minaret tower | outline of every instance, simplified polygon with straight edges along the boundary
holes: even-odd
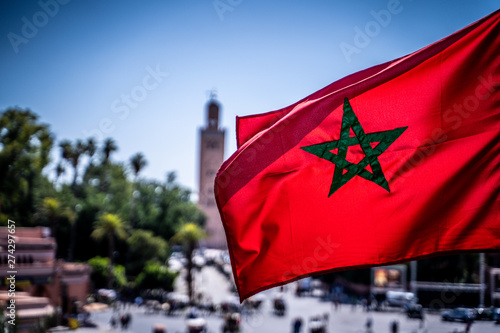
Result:
[[[225,130],[219,127],[220,104],[216,100],[215,92],[211,92],[211,96],[206,108],[206,123],[205,127],[200,129],[200,143],[199,188],[199,206],[207,217],[205,228],[209,236],[205,241],[204,245],[210,248],[226,249],[227,248],[225,235],[215,199],[214,192],[214,182],[216,174],[224,159]]]

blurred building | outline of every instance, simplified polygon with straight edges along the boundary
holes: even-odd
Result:
[[[486,306],[498,306],[500,302],[500,268],[497,267],[500,257],[499,253],[470,253],[436,257],[417,261],[409,262],[410,280],[407,279],[407,264],[375,267],[371,268],[371,279],[370,292],[379,303],[389,300],[389,294],[402,301],[411,301],[412,297],[409,292],[417,297],[420,304],[433,310],[460,306],[479,307]],[[436,272],[443,273],[442,267],[449,268],[452,264],[456,265],[458,261],[462,261],[464,272],[470,273],[470,280],[464,281],[464,277],[453,272],[445,273],[439,278],[433,277]],[[465,257],[472,261],[466,265]],[[428,265],[431,261],[434,265]],[[416,273],[420,268],[420,273]],[[416,279],[419,274],[420,279]]]
[[[199,200],[198,205],[207,217],[205,228],[209,236],[204,242],[205,247],[223,249],[227,248],[226,239],[214,195],[214,182],[216,174],[224,159],[225,130],[219,127],[220,104],[215,99],[213,93],[211,98],[207,104],[206,111],[206,123],[204,127],[200,129],[200,139],[199,180]]]
[[[53,314],[55,309],[59,309],[60,313],[69,315],[75,311],[75,304],[83,303],[88,295],[90,284],[90,267],[86,264],[69,263],[56,259],[56,243],[53,237],[50,237],[50,229],[42,227],[26,228],[19,227],[15,228],[15,243],[9,244],[9,228],[0,226],[0,302],[7,303],[14,297],[16,305],[16,314],[20,322],[16,326],[22,333],[23,327],[28,331],[41,319]],[[15,277],[15,288],[12,288],[10,277]],[[11,297],[8,292],[14,289],[15,296]]]

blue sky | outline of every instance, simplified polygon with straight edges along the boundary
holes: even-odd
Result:
[[[235,151],[235,116],[266,112],[282,108],[351,73],[413,52],[450,34],[500,8],[498,0],[460,1],[387,0],[381,1],[271,0],[172,0],[156,1],[106,0],[52,0],[30,1],[3,0],[0,5],[0,110],[15,106],[30,109],[41,117],[42,122],[48,123],[58,142],[91,136],[116,139],[119,149],[113,159],[125,161],[136,152],[143,152],[148,162],[142,176],[163,180],[167,171],[175,171],[181,184],[197,192],[198,130],[205,122],[205,108],[210,90],[215,88],[222,107],[221,123],[226,129],[226,159]],[[60,156],[58,148],[54,153],[54,161]]]

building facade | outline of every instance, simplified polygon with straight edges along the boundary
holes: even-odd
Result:
[[[90,289],[90,277],[91,269],[87,264],[79,263],[69,263],[62,260],[56,259],[56,249],[57,245],[54,238],[50,236],[50,229],[43,227],[26,228],[20,227],[15,228],[15,244],[9,244],[9,235],[13,235],[7,227],[0,227],[0,302],[5,307],[12,299],[19,305],[16,309],[16,316],[20,322],[16,324],[18,332],[30,332],[41,320],[53,314],[56,309],[60,309],[61,315],[70,315],[74,310],[75,301],[84,304]],[[13,275],[15,280],[10,279]]]
[[[205,227],[208,237],[204,242],[205,247],[223,249],[227,248],[225,235],[215,199],[214,192],[214,182],[216,174],[224,159],[225,130],[219,125],[220,105],[212,96],[206,107],[206,123],[204,127],[200,129],[200,139],[199,180],[199,199],[198,204],[200,208],[205,214],[207,218]]]

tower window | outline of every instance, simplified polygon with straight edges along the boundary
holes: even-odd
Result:
[[[219,112],[219,107],[215,102],[211,102],[208,108],[208,127],[211,128],[218,128]]]
[[[217,141],[213,140],[208,140],[206,144],[206,148],[211,149],[215,149],[219,147],[217,146],[219,146]]]

